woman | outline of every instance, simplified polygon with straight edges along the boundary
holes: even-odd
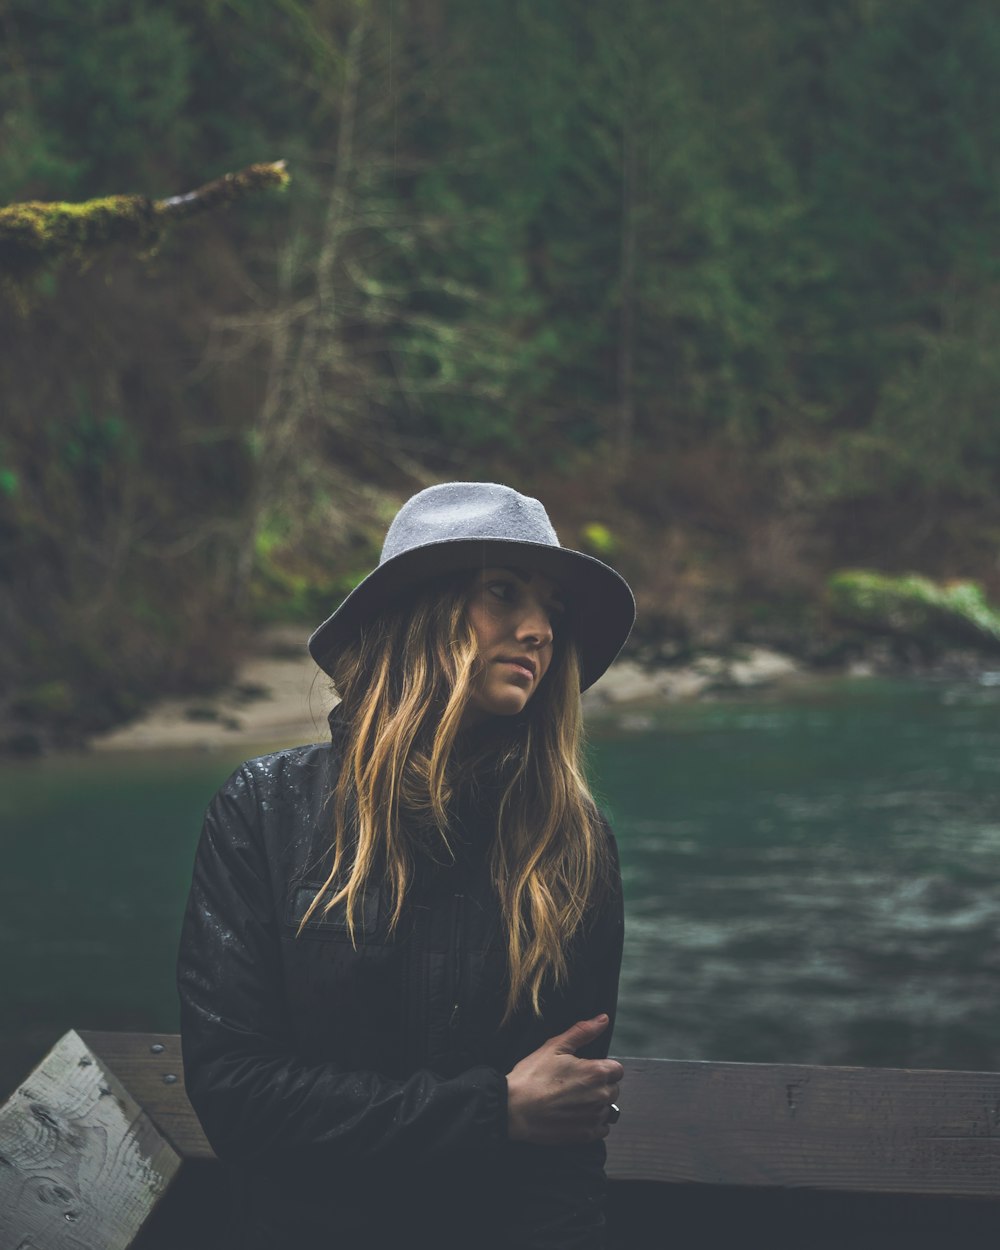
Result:
[[[622,935],[621,895],[614,840],[594,806],[579,766],[580,693],[610,665],[633,625],[634,602],[627,584],[604,563],[561,547],[541,503],[501,485],[450,482],[421,492],[404,505],[389,529],[380,563],[310,639],[310,650],[342,698],[331,715],[332,741],[253,760],[236,772],[211,803],[200,843],[178,960],[185,1070],[188,1095],[234,1183],[234,1246],[272,1250],[291,1246],[602,1247],[605,1137],[615,1118],[621,1066],[606,1057],[616,1002]]]

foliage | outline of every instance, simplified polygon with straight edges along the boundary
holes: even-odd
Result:
[[[590,522],[583,527],[581,534],[586,548],[594,554],[601,557],[608,558],[612,557],[618,547],[618,543],[611,529],[603,523],[597,522]]]
[[[312,552],[298,531],[302,528],[289,523],[289,518],[272,516],[267,524],[257,529],[254,554],[254,573],[251,586],[253,615],[256,622],[284,621],[317,624],[357,585],[378,560],[378,546],[358,542],[354,566],[334,571],[322,551]]]
[[[829,603],[834,614],[841,619],[877,630],[910,636],[929,644],[956,639],[996,648],[1000,643],[1000,611],[988,603],[980,586],[971,582],[958,582],[943,586],[919,575],[895,577],[865,570],[844,570],[831,575],[827,584]]]
[[[819,584],[826,569],[869,563],[978,578],[995,597],[1000,488],[999,384],[1000,10],[985,0],[943,6],[933,0],[591,0],[587,3],[432,0],[92,0],[5,0],[0,58],[0,203],[17,204],[26,230],[40,225],[30,204],[165,193],[274,152],[296,169],[295,189],[279,206],[260,196],[219,226],[203,218],[145,262],[110,252],[86,272],[45,272],[29,317],[0,306],[6,356],[0,363],[0,688],[35,690],[68,681],[80,721],[122,684],[145,691],[219,670],[216,621],[325,609],[363,567],[391,508],[410,490],[442,476],[503,477],[565,502],[568,520],[594,552],[637,557],[662,605],[678,586],[756,579],[772,595]],[[708,547],[716,554],[696,576],[680,553]]]

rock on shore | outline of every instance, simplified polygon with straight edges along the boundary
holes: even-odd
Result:
[[[741,649],[730,656],[705,655],[679,667],[648,668],[631,659],[620,659],[584,696],[584,708],[590,712],[606,706],[650,701],[661,702],[696,698],[709,690],[746,689],[786,679],[802,672],[804,667],[791,657],[763,647],[754,646]]]

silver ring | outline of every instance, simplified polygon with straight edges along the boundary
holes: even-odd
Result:
[[[617,1123],[621,1114],[620,1109],[616,1103],[611,1103],[609,1109],[608,1124],[613,1125]]]

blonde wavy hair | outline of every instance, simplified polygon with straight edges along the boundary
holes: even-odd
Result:
[[[388,887],[390,933],[398,926],[420,854],[448,863],[454,859],[448,809],[460,786],[480,784],[499,794],[489,860],[506,933],[509,980],[504,1021],[526,1000],[539,1015],[545,982],[557,987],[567,976],[567,952],[591,905],[608,884],[608,841],[583,772],[579,669],[573,638],[557,634],[550,666],[525,710],[459,737],[460,723],[483,666],[467,611],[470,575],[449,576],[381,614],[339,657],[333,669],[334,685],[341,696],[345,737],[340,774],[332,795],[334,834],[331,871],[303,917],[299,932],[318,907],[324,914],[345,900],[348,930],[355,941],[363,895],[372,880]]]

